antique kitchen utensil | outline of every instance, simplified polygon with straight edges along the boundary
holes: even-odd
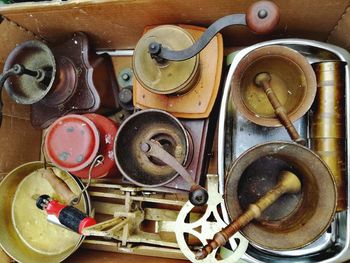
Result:
[[[154,108],[168,111],[178,117],[195,119],[208,117],[214,104],[219,88],[222,68],[223,50],[223,43],[221,35],[215,36],[208,46],[202,53],[188,60],[178,62],[170,61],[158,62],[150,56],[148,48],[149,44],[156,39],[166,45],[175,49],[180,50],[190,46],[196,42],[206,29],[200,27],[183,25],[179,26],[171,25],[164,25],[153,28],[146,28],[144,34],[137,44],[133,57],[133,66],[135,77],[134,79],[133,94],[134,105],[141,109]]]
[[[277,128],[272,128],[256,125],[245,118],[237,110],[233,103],[232,96],[234,92],[232,79],[235,75],[235,71],[241,59],[243,58],[253,50],[263,46],[274,45],[281,45],[290,47],[296,50],[305,56],[310,63],[325,60],[338,60],[347,61],[349,57],[349,53],[345,50],[329,44],[303,39],[278,39],[259,43],[241,50],[234,59],[228,75],[224,89],[219,122],[218,151],[219,164],[220,190],[224,194],[224,185],[225,171],[230,167],[230,163],[248,149],[260,143],[278,140],[289,140],[288,136],[283,127]],[[258,261],[271,262],[289,260],[293,261],[297,260],[310,261],[344,261],[348,248],[349,234],[348,236],[349,224],[346,213],[336,213],[335,217],[327,231],[314,242],[302,248],[295,250],[284,250],[264,249],[252,243],[243,259],[244,261],[260,262]],[[310,134],[308,116],[306,115],[294,123],[298,131],[303,138],[309,138]],[[348,87],[349,74],[345,74],[345,86]],[[224,219],[228,219],[227,211],[224,207],[223,212]],[[324,253],[326,247],[332,253]],[[350,66],[345,65],[346,73]],[[345,94],[349,89],[345,87]],[[347,150],[347,146],[343,149]]]
[[[229,240],[233,253],[231,252],[227,258],[218,258],[216,255],[216,251],[220,248],[215,248],[213,252],[215,252],[200,260],[196,259],[195,254],[192,250],[190,245],[186,242],[185,235],[189,234],[193,235],[199,239],[203,245],[207,244],[207,240],[213,238],[214,234],[227,226],[227,225],[221,218],[218,211],[218,206],[224,202],[222,195],[218,193],[218,176],[216,175],[208,174],[207,177],[209,197],[206,210],[203,216],[196,221],[187,222],[187,218],[189,214],[194,207],[189,200],[182,208],[178,216],[177,216],[175,232],[177,241],[181,250],[186,257],[188,259],[192,262],[206,262],[210,263],[215,262],[237,262],[243,255],[248,247],[248,242],[238,231],[236,234],[229,238]],[[208,218],[214,215],[215,220]],[[218,254],[221,255],[220,251]]]
[[[1,114],[0,119],[0,125],[2,118],[2,107],[3,105],[1,97],[3,85],[11,98],[18,103],[23,104],[33,104],[44,98],[52,89],[56,73],[56,62],[53,53],[43,42],[32,40],[23,43],[18,46],[11,52],[6,61],[4,67],[4,71],[2,75],[0,75],[0,110]]]
[[[95,214],[98,224],[83,230],[83,234],[87,236],[84,241],[82,247],[92,249],[105,250],[122,253],[126,253],[142,255],[150,255],[159,257],[185,259],[178,246],[174,232],[178,227],[176,220],[180,209],[186,202],[188,198],[186,194],[163,192],[156,191],[146,187],[132,186],[128,186],[117,184],[106,184],[104,179],[92,181],[89,190],[89,195],[92,199],[92,204],[95,210]],[[198,220],[203,214],[203,208],[201,207],[190,213],[187,218],[190,222]],[[194,238],[189,237],[188,241],[190,245],[198,245],[199,241]]]
[[[345,69],[346,63],[341,61],[325,61],[312,64],[316,73],[318,90],[317,90],[315,102],[310,112],[310,141],[311,149],[315,151],[328,165],[333,175],[336,182],[338,195],[337,211],[342,211],[347,208],[346,187],[346,155],[345,150],[346,142],[345,129],[346,131],[345,120]]]
[[[44,167],[44,162],[31,162],[18,167],[9,173],[0,183],[0,209],[1,215],[7,215],[0,217],[0,245],[12,258],[19,262],[34,263],[42,261],[51,262],[59,262],[63,260],[73,253],[83,241],[83,237],[75,233],[55,225],[47,221],[47,215],[42,211],[37,208],[33,196],[40,195],[46,193],[62,202],[64,202],[51,186],[48,181],[42,177],[42,173],[37,171]],[[55,167],[48,165],[67,185],[72,192],[76,194],[80,193],[83,188],[82,183],[69,174]],[[88,215],[91,211],[89,197],[84,193],[79,203],[76,207]]]
[[[70,114],[57,119],[49,128],[45,137],[45,151],[50,160],[59,167],[81,178],[87,178],[90,166],[98,156],[102,156],[103,160],[92,170],[91,177],[96,178],[107,176],[116,176],[118,173],[113,154],[114,141],[118,128],[116,124],[111,120],[101,115],[95,114],[86,114],[82,115]]]
[[[233,101],[240,113],[249,120],[259,125],[271,127],[276,127],[284,124],[288,126],[289,132],[294,140],[301,140],[293,129],[291,123],[303,116],[311,106],[315,97],[316,91],[316,79],[314,71],[304,56],[292,49],[284,46],[271,45],[255,49],[247,54],[240,62],[236,70],[232,81],[233,95]],[[268,98],[264,89],[259,86],[255,81],[256,76],[263,72],[268,73],[270,77],[269,85],[271,88]],[[277,116],[269,98],[272,94],[272,90],[279,104],[285,108],[286,114],[282,124]]]
[[[301,183],[296,175],[289,171],[282,171],[280,175],[280,179],[274,188],[270,190],[255,203],[254,204],[250,204],[248,208],[245,212],[232,222],[214,235],[213,239],[206,241],[209,243],[202,249],[196,253],[196,259],[203,259],[213,252],[218,248],[226,244],[229,239],[230,238],[254,219],[259,218],[262,213],[277,200],[284,194],[294,194],[300,192],[301,188]]]
[[[93,112],[103,108],[113,110],[119,105],[116,100],[117,96],[116,82],[111,63],[108,57],[100,55],[93,54],[90,49],[88,40],[85,34],[78,32],[70,39],[61,44],[55,45],[49,48],[46,44],[37,40],[32,40],[19,44],[9,55],[4,65],[4,72],[0,79],[0,84],[4,83],[5,89],[13,100],[21,104],[31,104],[31,119],[33,127],[45,128],[57,118],[69,113],[80,113]]]
[[[114,153],[117,165],[122,174],[129,180],[134,183],[141,186],[150,186],[155,187],[165,185],[173,180],[179,175],[187,182],[190,188],[190,200],[197,205],[201,205],[205,203],[207,199],[207,193],[205,189],[197,184],[192,176],[186,169],[191,160],[193,152],[193,147],[192,140],[189,134],[180,122],[174,117],[166,112],[158,110],[145,110],[134,114],[130,117],[121,125],[116,138]]]
[[[165,110],[172,113],[177,117],[188,118],[205,118],[209,116],[217,95],[222,67],[223,47],[221,35],[217,35],[220,30],[231,25],[247,25],[254,33],[267,33],[273,30],[279,21],[279,14],[277,6],[271,2],[261,1],[251,6],[246,15],[242,14],[229,15],[216,21],[207,29],[192,26],[180,25],[182,26],[165,25],[152,28],[148,28],[136,46],[133,59],[133,66],[136,79],[134,86],[134,104],[140,108],[155,108]]]
[[[265,92],[272,106],[275,111],[276,116],[277,116],[281,123],[287,130],[292,140],[305,146],[306,142],[303,138],[301,138],[295,127],[289,118],[287,114],[286,110],[284,106],[282,106],[275,93],[271,87],[270,84],[271,80],[271,76],[270,74],[266,72],[261,72],[263,73],[258,73],[255,77],[254,81],[257,86],[262,88]]]
[[[225,203],[229,216],[233,220],[237,219],[250,205],[255,202],[275,185],[281,171],[290,171],[297,175],[302,185],[301,192],[296,194],[290,194],[280,197],[276,202],[263,212],[259,218],[253,221],[242,229],[241,233],[254,244],[263,248],[277,250],[288,250],[300,248],[309,244],[321,236],[330,224],[335,213],[336,203],[336,186],[330,171],[327,166],[314,152],[303,146],[290,142],[269,142],[252,147],[235,160],[228,172],[225,187]]]

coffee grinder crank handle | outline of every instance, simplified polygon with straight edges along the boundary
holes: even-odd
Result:
[[[148,50],[152,58],[160,62],[168,60],[171,61],[181,61],[189,59],[193,57],[206,47],[213,37],[223,29],[229,26],[238,25],[247,25],[252,32],[258,34],[267,34],[274,30],[278,23],[280,18],[279,9],[273,2],[267,1],[259,1],[250,6],[246,14],[235,14],[226,16],[219,19],[209,26],[209,27],[203,34],[200,39],[187,49],[176,51],[170,49],[157,42],[153,42],[149,44]]]
[[[153,140],[149,140],[141,143],[141,151],[150,156],[157,158],[175,170],[179,174],[181,175],[183,179],[187,181],[187,183],[191,186],[189,195],[189,199],[191,203],[195,206],[202,206],[206,204],[208,200],[208,193],[206,189],[199,185],[195,183],[193,179],[186,169],[177,161],[175,157],[174,157],[161,147],[160,144]]]

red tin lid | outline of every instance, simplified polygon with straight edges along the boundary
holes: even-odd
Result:
[[[103,155],[104,159],[100,165],[96,166],[92,169],[91,178],[98,178],[117,173],[117,169],[114,156],[114,152],[113,150],[115,137],[118,129],[117,124],[110,119],[101,115],[95,114],[86,114],[82,115],[86,117],[93,122],[99,131],[100,141],[100,147],[98,153],[99,155]],[[88,178],[88,173],[90,166],[82,170],[73,173],[80,178]]]
[[[81,170],[88,166],[94,159],[97,155],[100,145],[99,132],[97,128],[91,120],[84,116],[72,114],[57,119],[49,128],[45,140],[45,149],[47,154],[51,161],[59,167],[70,172],[73,172]]]

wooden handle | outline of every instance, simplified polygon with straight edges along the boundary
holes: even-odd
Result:
[[[196,253],[196,260],[204,259],[208,255],[214,250],[219,247],[224,245],[228,240],[231,237],[238,231],[245,226],[251,221],[256,218],[260,217],[261,213],[267,208],[275,202],[278,198],[284,194],[289,193],[296,193],[300,191],[301,187],[300,181],[296,175],[288,171],[282,171],[280,177],[280,179],[278,183],[273,189],[268,192],[255,203],[250,205],[247,211],[240,216],[233,222],[227,226],[219,232],[215,234],[212,240],[208,241],[208,244],[201,250]]]
[[[247,25],[251,31],[257,34],[266,34],[271,32],[275,29],[279,22],[280,18],[280,14],[279,9],[275,3],[268,1],[259,1],[250,6],[246,14],[246,21]]]
[[[56,176],[51,168],[46,168],[48,169],[41,169],[42,176],[47,180],[58,195],[68,204],[70,204],[76,200],[78,200],[78,196],[74,194],[63,180]]]
[[[272,106],[275,111],[275,113],[283,126],[285,127],[292,140],[300,144],[305,145],[306,141],[302,138],[300,136],[294,125],[291,121],[286,111],[285,107],[281,104],[276,95],[270,86],[271,77],[269,73],[261,73],[257,74],[254,81],[257,86],[263,88]]]

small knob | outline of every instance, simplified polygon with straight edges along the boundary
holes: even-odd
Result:
[[[189,199],[191,203],[195,206],[202,206],[206,204],[208,200],[209,196],[207,190],[204,188],[198,185],[194,185],[193,187],[192,185],[189,195]]]
[[[280,18],[279,8],[273,2],[267,1],[259,1],[250,6],[246,14],[246,21],[247,25],[251,31],[257,34],[266,34],[271,32],[275,29],[279,22]]]
[[[121,77],[124,81],[128,81],[130,79],[130,75],[127,73],[123,73]]]
[[[150,42],[148,49],[149,49],[149,53],[154,56],[154,55],[158,55],[160,53],[162,46],[161,44],[156,42],[152,42],[151,44]]]
[[[120,102],[124,104],[128,104],[132,102],[133,98],[132,90],[128,88],[123,88],[119,93],[118,95],[119,97]]]

